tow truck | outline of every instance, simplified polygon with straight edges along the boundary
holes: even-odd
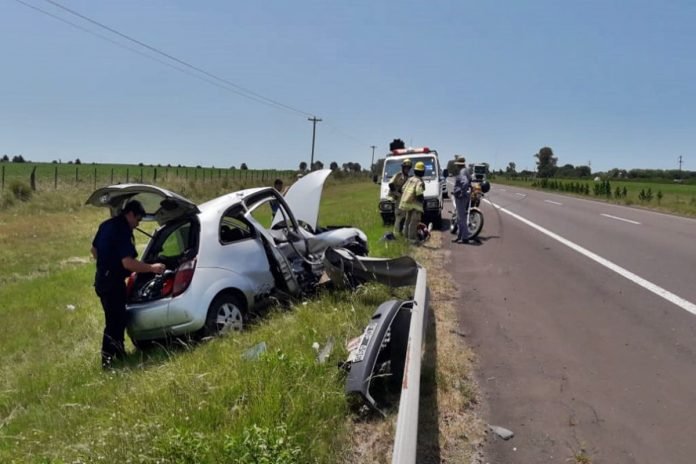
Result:
[[[386,155],[381,178],[376,180],[380,185],[380,192],[379,209],[384,225],[393,224],[395,216],[395,210],[398,206],[389,197],[389,183],[392,177],[401,170],[402,162],[406,159],[410,159],[413,167],[419,161],[424,163],[426,168],[423,180],[425,185],[424,202],[424,213],[423,222],[427,224],[432,223],[434,229],[440,230],[442,225],[443,191],[444,179],[440,165],[437,151],[425,146],[418,148],[399,148],[393,150]],[[414,175],[412,168],[408,176]]]

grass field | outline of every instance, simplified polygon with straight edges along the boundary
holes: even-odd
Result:
[[[696,184],[685,184],[619,180],[610,180],[610,186],[611,194],[594,195],[593,189],[595,182],[585,179],[556,179],[557,183],[566,186],[570,184],[588,185],[589,195],[580,195],[585,197],[625,205],[649,208],[665,212],[689,216],[696,216]],[[515,185],[528,188],[537,188],[533,179],[525,180],[513,179],[497,176],[493,182],[508,185]],[[572,192],[567,188],[563,189],[556,188],[552,190],[571,195],[579,195]],[[617,196],[617,188],[620,194]],[[622,195],[625,189],[626,194]]]
[[[294,305],[290,310],[275,310],[242,333],[194,346],[169,347],[144,354],[130,348],[126,365],[112,373],[102,373],[98,359],[104,317],[92,287],[94,265],[87,254],[91,238],[106,212],[83,204],[91,189],[85,186],[55,191],[37,191],[30,201],[7,203],[0,213],[0,311],[5,335],[0,347],[0,463],[71,463],[76,462],[191,463],[226,462],[321,463],[340,462],[347,450],[347,419],[351,414],[343,392],[344,378],[335,365],[345,357],[344,341],[360,334],[377,305],[391,296],[393,291],[375,284],[357,292],[325,292]],[[369,236],[372,256],[399,256],[409,251],[403,242],[378,242],[384,231],[376,209],[378,190],[373,183],[350,181],[329,183],[325,190],[320,223],[352,224],[363,229]],[[199,201],[216,195],[226,188],[222,183],[193,184],[178,180],[188,196]],[[331,336],[337,343],[327,364],[317,364],[313,343],[324,345]],[[267,343],[267,353],[256,360],[246,360],[241,354],[261,342]]]

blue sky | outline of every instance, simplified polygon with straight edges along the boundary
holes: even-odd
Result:
[[[55,0],[65,6],[232,83],[294,109],[290,110],[248,99],[193,76],[194,70],[183,73],[141,54],[168,60],[41,0],[21,0],[140,52],[134,53],[11,0],[0,0],[0,153],[41,161],[80,159],[84,162],[161,163],[225,167],[247,163],[250,168],[292,169],[310,158],[312,131],[311,114],[319,117],[314,158],[326,163],[355,161],[367,168],[375,144],[378,159],[396,137],[410,145],[435,147],[446,161],[456,153],[500,169],[515,161],[518,169],[535,169],[534,155],[542,145],[552,147],[561,165],[591,163],[593,171],[614,168],[678,168],[678,155],[683,155],[683,169],[696,170],[696,2],[682,1],[344,1],[264,0],[249,2],[206,0]]]

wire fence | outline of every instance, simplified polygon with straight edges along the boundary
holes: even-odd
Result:
[[[179,180],[201,183],[226,180],[253,183],[265,183],[272,184],[276,178],[289,179],[297,176],[297,170],[260,170],[159,166],[111,165],[73,165],[57,164],[9,163],[0,165],[0,191],[4,189],[13,182],[21,182],[29,186],[33,190],[55,190],[67,187],[94,187],[122,183],[139,183],[156,184]]]

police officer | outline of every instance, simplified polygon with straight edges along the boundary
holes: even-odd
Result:
[[[405,159],[402,163],[400,172],[396,173],[391,179],[388,185],[389,187],[389,198],[394,202],[395,216],[394,228],[393,232],[395,236],[402,233],[402,221],[404,221],[406,213],[400,209],[400,203],[403,192],[403,186],[408,179],[412,163],[410,159]]]
[[[466,166],[466,162],[464,157],[458,157],[454,163],[460,170],[456,177],[453,191],[456,207],[458,232],[457,233],[457,238],[453,239],[452,242],[459,243],[464,243],[468,242],[468,210],[470,197],[471,179],[471,174]]]
[[[414,243],[418,241],[417,229],[418,225],[421,221],[424,209],[423,206],[425,187],[425,183],[422,179],[425,173],[425,163],[418,161],[414,167],[414,176],[409,178],[402,187],[403,192],[399,208],[404,211],[406,215],[404,226],[404,231],[407,239]]]
[[[102,367],[106,369],[111,367],[113,360],[125,354],[124,341],[124,334],[127,323],[126,310],[126,290],[125,279],[132,272],[162,274],[166,266],[161,263],[149,264],[135,259],[137,255],[132,229],[136,228],[145,214],[145,210],[140,202],[131,199],[125,206],[120,214],[105,221],[100,225],[92,243],[91,253],[96,260],[95,291],[99,297],[105,314],[105,325],[103,336],[101,353]]]

